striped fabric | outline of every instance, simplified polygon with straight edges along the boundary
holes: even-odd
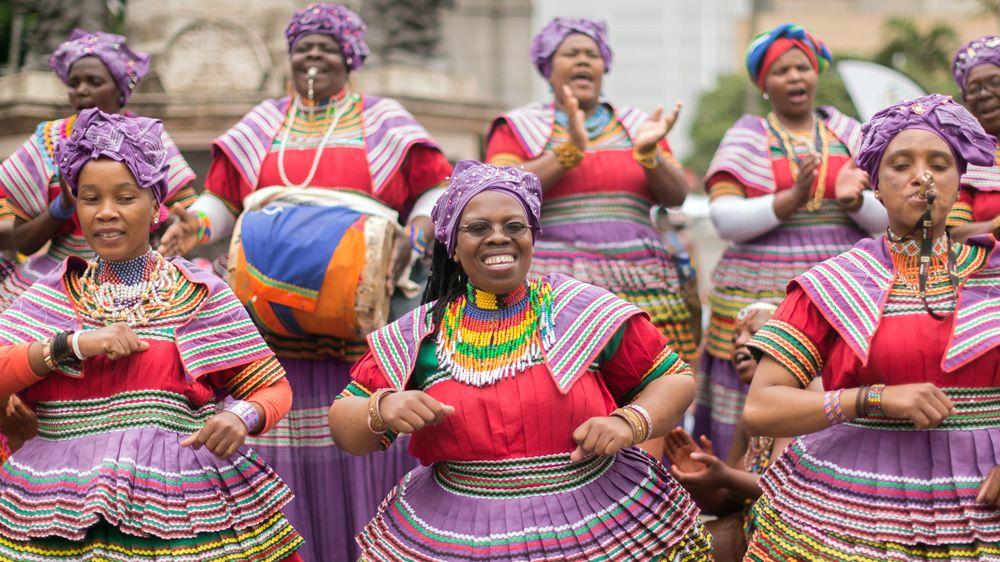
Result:
[[[197,432],[216,411],[214,404],[209,403],[194,411],[185,397],[172,392],[153,390],[143,390],[122,393],[102,398],[56,402],[40,402],[35,407],[38,423],[38,436],[51,440],[67,440],[89,435],[96,435],[106,432],[138,428],[155,427],[184,434]]]
[[[796,439],[759,481],[764,495],[754,508],[754,522],[759,528],[749,548],[749,560],[786,560],[790,559],[879,561],[886,560],[995,560],[1000,553],[1000,513],[995,506],[975,500],[980,484],[998,461],[993,445],[1000,436],[1000,392],[994,388],[943,388],[958,412],[933,430],[918,430],[907,421],[880,418],[857,420]],[[913,462],[917,458],[934,462]]]
[[[678,375],[685,375],[694,376],[691,366],[684,361],[677,353],[668,347],[665,347],[660,353],[654,361],[653,365],[643,376],[639,384],[622,397],[618,402],[621,404],[627,404],[631,402],[653,381],[663,376]]]
[[[570,491],[590,483],[604,474],[614,462],[614,457],[592,456],[576,462],[567,463],[565,454],[520,458],[496,461],[455,461],[436,464],[434,476],[440,486],[451,493],[470,497],[489,498],[518,498]]]
[[[60,538],[35,539],[29,542],[19,541],[0,535],[0,560],[23,562],[50,562],[63,561],[140,562],[169,560],[173,562],[226,562],[238,560],[252,560],[256,562],[279,562],[288,558],[302,545],[303,540],[279,513],[259,525],[243,529],[200,534],[188,539],[162,539],[150,536],[140,537],[122,533],[107,523],[97,524],[83,541],[72,541]]]
[[[226,381],[226,387],[230,395],[238,400],[242,400],[257,390],[265,388],[277,382],[284,377],[284,371],[276,357],[273,355],[253,362]]]
[[[765,193],[773,193],[775,189],[775,180],[772,165],[767,132],[768,128],[765,119],[752,115],[744,115],[725,134],[709,166],[706,179],[720,172],[729,173],[743,184]],[[859,123],[829,106],[817,107],[817,113],[829,129],[846,147],[850,154],[856,154],[860,146],[861,134]]]
[[[987,192],[1000,190],[1000,166],[995,165],[990,167],[984,167],[970,164],[961,179],[961,185],[970,187],[977,190]],[[1000,149],[997,150],[998,159],[1000,159]]]
[[[614,221],[626,221],[645,226],[650,224],[649,212],[650,204],[647,200],[628,192],[608,192],[597,194],[585,194],[561,197],[543,203],[541,218],[542,227],[569,224],[594,223]]]
[[[421,144],[437,148],[436,144],[424,128],[395,100],[368,95],[361,96],[364,142],[373,182],[372,194],[377,195],[402,165],[409,150],[414,145]],[[262,165],[286,118],[291,98],[280,99],[269,99],[256,106],[236,125],[213,142],[213,149],[222,151],[229,159],[247,184],[257,186]]]
[[[522,147],[531,159],[539,157],[544,151],[550,142],[555,126],[555,108],[553,103],[535,103],[515,109],[499,117],[493,122],[487,135],[487,145],[491,133],[500,123],[505,122],[510,126]],[[612,107],[616,117],[611,123],[618,122],[623,126],[630,139],[635,138],[639,129],[648,119],[648,115],[639,109],[629,106],[621,106],[617,108]]]
[[[852,250],[822,263],[794,280],[803,288],[811,300],[863,363],[867,362],[870,343],[882,315],[895,275],[884,236],[876,239],[861,240]],[[1000,344],[1000,296],[994,288],[1000,283],[1000,253],[996,252],[997,241],[988,235],[969,239],[967,248],[960,248],[959,261],[971,269],[958,272],[966,277],[960,291],[952,338],[942,360],[942,370],[951,372]]]
[[[947,217],[947,227],[954,227],[965,223],[969,223],[973,221],[973,210],[971,205],[962,201],[956,201]]]
[[[747,345],[773,358],[796,378],[801,387],[805,388],[821,372],[823,365],[823,358],[813,342],[804,334],[794,326],[778,320],[772,319],[762,326]]]
[[[564,394],[579,377],[583,376],[600,352],[615,333],[630,317],[643,313],[639,308],[602,289],[559,274],[547,277],[553,288],[555,339],[552,345],[544,344],[544,349],[553,378]],[[368,341],[375,358],[386,375],[397,389],[405,388],[416,362],[420,342],[431,333],[430,308],[433,302],[416,309],[404,317],[369,335]]]

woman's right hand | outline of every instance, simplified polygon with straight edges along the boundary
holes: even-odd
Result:
[[[80,332],[78,339],[78,346],[82,355],[86,358],[94,357],[103,355],[112,360],[120,359],[149,349],[149,343],[139,339],[127,323],[116,323],[99,329]]]
[[[800,206],[805,204],[809,199],[812,194],[812,188],[818,176],[819,159],[816,154],[810,153],[799,159],[799,168],[793,188],[800,201]]]
[[[197,234],[198,230],[198,220],[195,214],[189,212],[179,207],[174,207],[170,212],[174,219],[160,238],[160,243],[157,252],[164,256],[184,256],[194,249],[198,244]]]
[[[586,117],[584,111],[580,108],[578,99],[573,95],[572,91],[568,85],[564,85],[561,91],[561,95],[557,94],[558,100],[568,118],[568,132],[570,142],[582,151],[587,149],[588,141],[588,137],[585,125]]]
[[[437,425],[447,417],[455,412],[455,408],[440,402],[424,392],[415,390],[409,390],[390,393],[382,398],[379,405],[380,414],[391,430],[397,433],[410,434],[429,426]]]
[[[927,429],[936,427],[948,417],[956,413],[953,403],[938,387],[931,383],[915,383],[909,384],[888,386],[883,390],[881,409],[885,416],[890,417],[910,420],[919,429]]]

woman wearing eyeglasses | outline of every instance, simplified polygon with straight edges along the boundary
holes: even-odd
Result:
[[[958,50],[953,60],[953,75],[960,89],[967,108],[987,132],[995,136],[1000,134],[1000,36],[990,35],[973,40]],[[960,195],[947,219],[954,239],[962,240],[975,235],[996,231],[1000,226],[1000,165],[984,167],[970,165],[962,180]]]
[[[436,240],[425,305],[368,337],[371,350],[352,370],[352,382],[329,410],[330,430],[339,448],[364,455],[390,445],[398,433],[412,434],[409,451],[424,465],[407,474],[358,538],[364,560],[711,560],[710,547],[693,502],[662,465],[633,445],[665,434],[677,424],[693,397],[695,387],[690,370],[642,310],[606,291],[560,274],[529,278],[536,236],[540,229],[541,185],[537,176],[519,169],[462,161],[433,212]]]

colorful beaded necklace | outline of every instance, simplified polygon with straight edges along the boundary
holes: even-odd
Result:
[[[543,359],[543,346],[551,345],[553,338],[552,288],[549,284],[541,280],[532,280],[504,295],[497,295],[479,290],[469,284],[466,295],[456,299],[448,305],[442,318],[437,344],[437,356],[440,369],[449,373],[453,379],[477,387],[486,386],[506,377],[510,377]]]
[[[147,324],[165,310],[179,282],[179,277],[173,274],[172,266],[158,253],[151,250],[145,254],[134,259],[121,262],[112,262],[99,259],[90,263],[80,278],[81,312],[97,321],[108,324],[124,321],[133,327]]]

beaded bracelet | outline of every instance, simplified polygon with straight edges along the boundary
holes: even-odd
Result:
[[[71,339],[71,346],[74,354],[78,360],[82,361],[85,359],[79,346],[79,341],[80,331],[72,332]]]
[[[205,213],[201,211],[195,211],[195,215],[197,219],[197,231],[196,238],[199,245],[207,244],[211,240],[212,230],[210,217]]]
[[[563,167],[568,170],[574,168],[580,164],[584,157],[584,152],[578,147],[572,143],[567,141],[555,146],[553,152]]]
[[[653,150],[641,151],[636,147],[633,151],[633,157],[638,164],[647,169],[655,169],[658,165],[662,158],[661,152],[659,146],[654,146]]]
[[[43,363],[48,370],[51,371],[55,369],[55,364],[52,360],[51,355],[52,345],[53,339],[51,338],[42,343],[42,357]]]
[[[74,363],[77,361],[72,348],[69,342],[71,332],[60,332],[51,340],[50,355],[50,359],[55,366],[61,366]]]
[[[61,192],[49,205],[49,211],[51,216],[55,219],[61,221],[66,221],[73,217],[75,211],[74,207],[65,208],[62,204],[63,200],[63,196]]]
[[[237,400],[227,405],[223,410],[234,414],[241,419],[247,429],[248,433],[252,433],[258,426],[260,422],[260,415],[255,407],[248,401]]]
[[[879,417],[883,416],[882,403],[883,392],[886,386],[883,384],[876,384],[869,387],[867,393],[866,400],[864,408],[866,416]]]
[[[825,392],[824,394],[824,414],[830,426],[837,425],[848,421],[843,412],[840,399],[843,389]]]
[[[371,432],[378,435],[385,434],[389,429],[389,425],[382,417],[380,411],[380,403],[384,396],[395,391],[395,389],[384,388],[378,390],[368,398],[368,427]]]

